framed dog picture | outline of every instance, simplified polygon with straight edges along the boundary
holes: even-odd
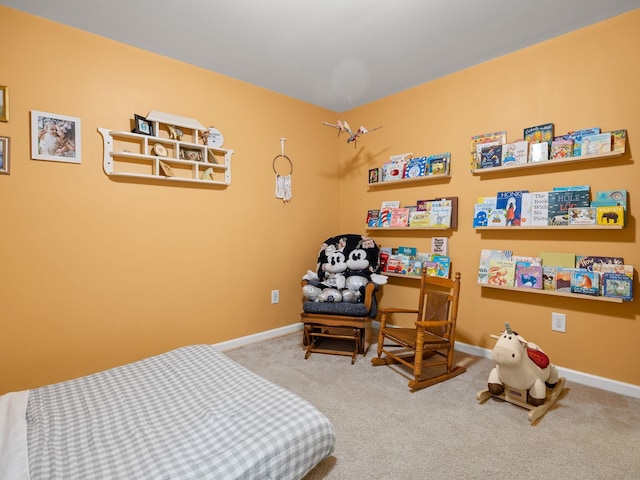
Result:
[[[80,118],[57,114],[37,111],[31,111],[31,145],[32,159],[72,163],[81,163],[81,122]]]

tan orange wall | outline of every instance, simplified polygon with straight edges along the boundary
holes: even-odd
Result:
[[[335,210],[323,208],[327,192],[338,192],[338,143],[319,123],[334,118],[334,113],[257,87],[14,10],[0,6],[0,29],[4,38],[0,71],[0,84],[10,86],[10,123],[0,123],[0,134],[11,140],[11,175],[0,175],[0,252],[3,258],[0,279],[0,393],[39,385],[81,375],[190,343],[215,343],[299,322],[301,275],[313,267],[320,241],[336,232],[340,221]],[[225,147],[234,149],[231,185],[225,189],[112,181],[102,170],[103,149],[98,127],[127,131],[134,113],[146,115],[151,109],[197,119],[205,125],[215,125],[225,134]],[[74,116],[82,119],[82,165],[30,160],[29,112],[35,110]],[[286,137],[285,152],[294,162],[292,202],[285,204],[274,197],[275,183],[272,161],[280,151],[280,137]],[[281,304],[270,305],[270,290],[280,289]]]
[[[343,144],[340,151],[341,165],[348,172],[343,178],[341,220],[344,229],[363,228],[367,209],[378,208],[382,200],[401,200],[403,204],[415,204],[416,199],[455,195],[459,197],[459,228],[449,235],[453,269],[462,272],[463,284],[459,320],[459,341],[491,349],[493,342],[488,335],[498,333],[506,320],[528,340],[536,342],[549,353],[553,362],[563,367],[640,386],[640,362],[636,359],[640,339],[638,271],[640,267],[639,228],[637,215],[640,192],[640,166],[634,156],[640,142],[640,91],[637,86],[640,75],[640,9],[380,100],[348,112],[343,117],[353,125],[365,122],[368,128],[383,124],[383,129],[364,138],[356,150]],[[635,302],[620,304],[484,289],[475,284],[480,249],[512,249],[516,254],[535,255],[542,251],[561,251],[581,254],[621,256],[635,267]],[[501,231],[476,233],[472,227],[473,205],[478,196],[495,195],[499,190],[548,190],[555,186],[590,184],[593,191],[624,188],[629,192],[630,203],[627,227],[621,231]],[[522,137],[523,128],[552,121],[558,133],[600,125],[604,132],[625,127],[628,131],[627,154],[622,158],[599,162],[478,177],[469,172],[470,136],[506,129],[509,142]],[[419,155],[443,152],[452,152],[452,179],[437,183],[411,184],[402,188],[367,190],[367,169],[382,165],[390,155],[409,152]],[[428,252],[431,236],[420,232],[374,232],[372,236],[385,246],[411,245]],[[384,289],[382,305],[407,305],[414,300],[415,281],[392,279]],[[551,311],[567,314],[567,334],[551,332]]]

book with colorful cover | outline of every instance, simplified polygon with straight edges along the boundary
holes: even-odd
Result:
[[[594,128],[583,129],[569,132],[554,139],[560,139],[573,140],[573,149],[572,156],[581,156],[582,137],[586,135],[598,134],[601,133],[601,129],[598,127],[592,127]]]
[[[575,190],[557,191],[555,190],[548,193],[548,225],[569,225],[569,209],[579,207],[590,207],[589,190]]]
[[[520,226],[524,226],[526,227],[531,226],[532,204],[532,192],[524,192],[522,195]]]
[[[535,143],[529,143],[529,163],[537,163],[549,160],[549,145],[545,142],[539,142]]]
[[[478,272],[477,282],[481,284],[488,284],[488,279],[490,264],[491,260],[509,260],[512,256],[512,250],[507,250],[482,249],[481,251]]]
[[[488,227],[499,227],[506,226],[506,215],[507,213],[505,209],[492,208],[489,213]]]
[[[557,267],[553,266],[546,266],[542,265],[543,290],[555,290],[556,286],[556,275]]]
[[[473,227],[485,227],[489,226],[489,219],[490,213],[493,207],[488,204],[474,204],[474,210]]]
[[[521,226],[522,197],[523,193],[529,192],[526,190],[519,190],[517,191],[506,191],[498,192],[496,198],[497,198],[496,209],[505,209],[505,226]]]
[[[592,207],[573,207],[568,209],[568,215],[569,225],[596,225],[596,208]]]
[[[542,265],[525,265],[516,263],[515,278],[515,286],[525,288],[542,289],[543,285],[542,272]]]
[[[386,272],[390,273],[401,274],[406,274],[406,269],[409,261],[409,257],[401,255],[395,254],[389,256],[386,268]]]
[[[428,164],[427,159],[424,155],[423,157],[419,157],[410,159],[407,163],[405,169],[404,178],[414,178],[424,176],[428,174]]]
[[[582,137],[581,155],[593,155],[611,152],[612,143],[611,138],[611,132],[610,132],[591,135],[586,135]]]
[[[573,150],[573,140],[569,139],[560,139],[556,140],[553,140],[551,144],[550,159],[562,159],[567,158],[572,156]]]
[[[542,266],[542,259],[539,257],[532,256],[516,255],[512,255],[511,260],[516,261],[516,267],[521,266]]]
[[[625,128],[620,130],[616,130],[611,132],[612,142],[612,151],[616,153],[624,153],[626,149],[626,142],[627,132]]]
[[[429,211],[421,210],[410,211],[409,218],[409,228],[422,228],[431,226],[430,213]]]
[[[603,264],[594,269],[594,270],[603,274],[606,273],[612,273],[623,274],[630,278],[629,279],[633,280],[634,274],[634,270],[633,265],[623,264]]]
[[[616,266],[624,265],[624,261],[623,257],[599,256],[577,255],[575,258],[575,268],[583,268],[592,271],[601,271],[603,266],[607,265]]]
[[[619,298],[625,301],[633,301],[633,281],[627,275],[618,273],[611,273],[607,272],[602,274],[602,293],[604,297]]]
[[[596,207],[599,206],[622,206],[626,211],[627,207],[627,191],[624,189],[619,189],[615,190],[611,190],[595,191],[594,199],[591,205]]]
[[[379,222],[378,227],[389,227],[391,220],[391,211],[395,208],[399,208],[400,204],[400,201],[382,201],[381,205],[379,217]]]
[[[497,286],[515,286],[515,272],[516,266],[515,261],[511,260],[492,259],[489,263],[489,271],[487,284]]]
[[[524,140],[506,144],[502,146],[502,166],[510,166],[527,163],[528,159],[528,150],[529,146],[527,141]]]
[[[528,141],[530,144],[535,143],[539,143],[546,142],[550,149],[551,143],[554,137],[554,123],[547,123],[545,124],[539,125],[525,128],[523,131],[524,140]]]
[[[367,217],[367,226],[370,227],[377,227],[379,224],[380,214],[380,210],[378,209],[370,209],[372,210],[368,210]]]
[[[559,186],[553,187],[552,191],[585,191],[590,192],[590,185],[571,185],[569,186]]]
[[[429,175],[448,174],[450,169],[450,159],[451,155],[449,151],[441,154],[433,155],[427,157],[427,161],[429,170]]]
[[[410,257],[415,257],[417,253],[417,247],[399,246],[397,249],[397,253],[402,255],[406,255]]]
[[[538,192],[531,192],[531,205],[530,226],[548,226],[548,191],[540,191]]]
[[[407,160],[402,159],[400,160],[395,160],[385,163],[382,168],[382,176],[381,180],[384,182],[389,181],[394,181],[401,180],[404,176],[406,165]]]
[[[431,226],[436,227],[443,228],[447,228],[451,226],[451,217],[452,209],[450,201],[441,201],[439,202],[430,202],[432,203],[430,215],[431,215]]]
[[[470,162],[470,167],[472,171],[479,168],[479,162],[480,152],[483,145],[485,146],[492,142],[493,145],[506,143],[507,133],[506,131],[499,131],[499,132],[480,134],[471,137]]]
[[[596,207],[597,215],[597,224],[602,225],[612,225],[625,226],[625,221],[624,208],[621,206],[604,206],[600,207]]]
[[[570,291],[572,293],[596,296],[600,295],[600,275],[596,272],[589,271],[585,269],[575,269],[572,273],[572,277]]]
[[[407,227],[409,223],[409,214],[410,210],[405,207],[400,208],[395,208],[391,209],[391,214],[389,227]]]
[[[406,275],[411,276],[421,276],[422,272],[422,262],[419,260],[413,259],[409,259],[406,269]]]
[[[556,286],[555,290],[561,292],[571,292],[571,288],[573,272],[577,269],[576,268],[564,267],[556,267]]]
[[[451,261],[448,256],[440,255],[433,255],[431,261],[436,263],[436,276],[444,278],[449,278],[450,274]]]
[[[436,201],[449,201],[451,206],[450,225],[449,225],[451,229],[457,228],[458,208],[458,196],[451,196],[449,197],[441,197],[434,199],[426,200],[422,200],[419,202],[424,202],[425,204],[422,208],[426,208],[426,204],[426,203]]]
[[[485,168],[500,167],[502,159],[502,145],[499,144],[497,145],[482,147],[480,155],[480,163],[479,168],[483,169]]]

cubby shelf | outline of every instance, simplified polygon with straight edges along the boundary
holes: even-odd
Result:
[[[377,188],[391,186],[397,186],[405,184],[418,183],[439,180],[437,179],[449,178],[451,177],[450,173],[437,174],[421,176],[417,177],[407,178],[382,182],[368,183],[368,188]]]
[[[536,294],[556,296],[579,299],[580,300],[590,300],[614,303],[621,303],[624,301],[620,298],[618,298],[599,296],[584,295],[565,292],[561,292],[552,290],[544,290],[527,288],[523,288],[491,285],[487,284],[477,283],[480,287],[494,289]]]
[[[198,131],[194,130],[191,136],[194,141],[184,141],[123,131],[117,131],[104,128],[98,128],[104,144],[103,168],[106,175],[113,177],[123,177],[160,180],[164,182],[176,182],[213,185],[229,185],[231,181],[231,158],[233,150],[212,147],[196,143]],[[186,153],[196,156],[194,159],[180,157]],[[154,130],[158,133],[159,122],[155,122],[156,126]]]
[[[608,152],[603,153],[558,159],[552,159],[539,162],[518,164],[506,167],[504,166],[492,167],[480,169],[473,169],[471,174],[476,175],[493,174],[498,172],[503,173],[517,170],[535,168],[542,168],[552,166],[572,164],[593,161],[606,158],[611,158],[620,157],[625,154],[625,150],[618,151]]]

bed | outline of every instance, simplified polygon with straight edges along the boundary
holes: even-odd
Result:
[[[0,395],[0,478],[6,480],[101,479],[300,479],[334,450],[335,432],[329,420],[309,402],[249,371],[209,345],[193,345],[84,377],[43,387]]]

